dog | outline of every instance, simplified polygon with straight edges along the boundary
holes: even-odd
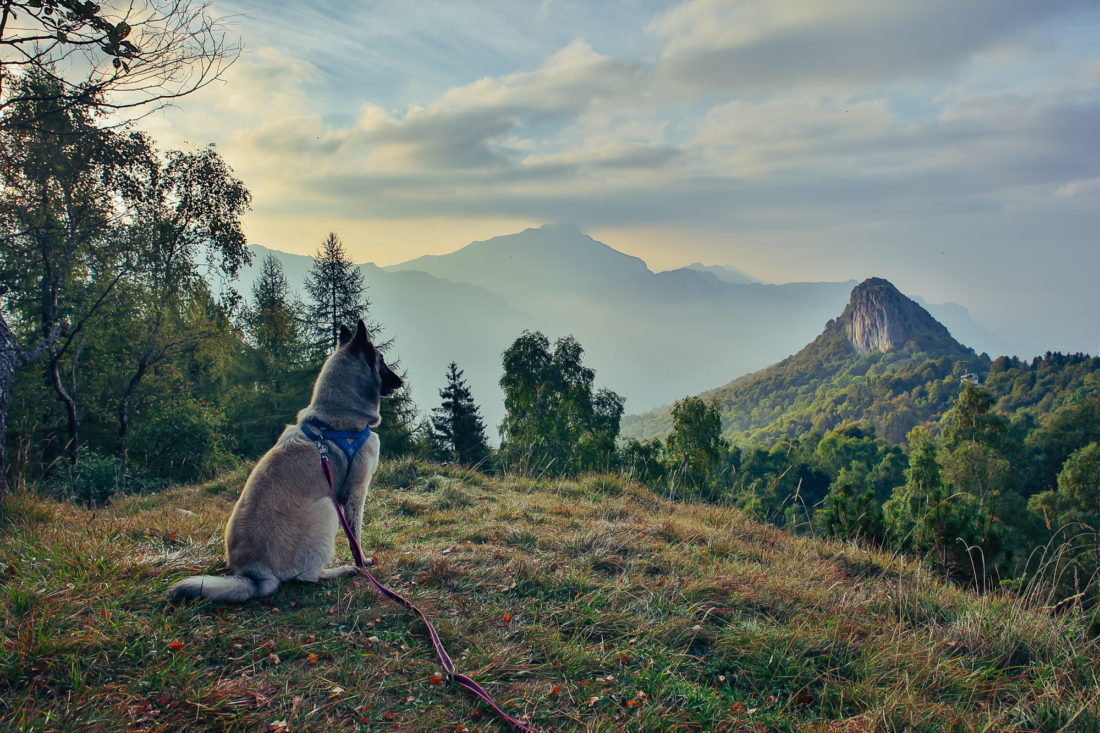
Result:
[[[319,457],[319,446],[326,446],[337,495],[357,542],[360,538],[363,509],[371,479],[378,465],[380,444],[377,434],[370,429],[380,425],[380,398],[392,395],[402,384],[401,378],[390,370],[370,338],[361,319],[354,334],[341,325],[338,348],[327,358],[314,385],[311,401],[252,470],[227,522],[225,540],[230,576],[193,575],[173,583],[165,593],[170,600],[205,598],[216,601],[237,603],[272,594],[283,582],[291,580],[314,582],[358,573],[355,565],[326,568],[333,556],[339,520]]]

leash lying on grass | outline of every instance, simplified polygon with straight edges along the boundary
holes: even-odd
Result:
[[[327,447],[318,435],[316,442],[323,470],[330,489],[330,495],[342,528],[347,538],[355,564],[376,590],[384,596],[416,613],[426,626],[434,648],[447,674],[455,683],[469,691],[486,703],[503,718],[518,729],[530,733],[539,733],[534,729],[525,725],[501,709],[483,687],[470,677],[457,671],[436,630],[424,612],[411,602],[396,592],[388,588],[372,576],[366,567],[361,549],[344,514],[335,490],[327,454]]]

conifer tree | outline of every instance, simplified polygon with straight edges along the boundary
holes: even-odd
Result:
[[[439,457],[469,466],[481,464],[489,454],[484,425],[478,406],[474,402],[472,394],[455,362],[451,362],[446,373],[447,383],[439,392],[443,404],[434,409],[431,418],[432,439]]]
[[[260,276],[252,287],[252,303],[246,314],[246,322],[248,333],[255,346],[273,358],[295,362],[300,358],[301,336],[297,314],[301,307],[292,294],[283,266],[273,253],[269,253],[261,263]]]
[[[306,278],[305,287],[310,299],[307,316],[317,352],[326,353],[337,347],[341,324],[354,324],[361,318],[366,319],[369,302],[366,297],[362,274],[350,261],[338,236],[331,231],[323,241],[314,257],[314,262]]]

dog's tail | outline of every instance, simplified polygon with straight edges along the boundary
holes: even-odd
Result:
[[[170,586],[165,592],[168,599],[173,601],[203,598],[219,602],[240,603],[256,597],[265,596],[274,592],[280,586],[280,580],[269,573],[258,577],[243,575],[216,576],[206,575],[191,576],[180,580]]]

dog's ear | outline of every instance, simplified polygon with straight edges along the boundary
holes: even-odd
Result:
[[[374,351],[374,347],[370,340],[365,323],[361,318],[358,322],[355,334],[351,340],[350,349],[355,353],[362,353],[368,356],[372,355]]]
[[[381,365],[381,395],[385,397],[390,396],[399,388],[403,385],[403,380],[386,366],[383,361]]]
[[[339,345],[342,346],[346,345],[351,339],[352,335],[349,329],[345,325],[341,324],[339,334]]]

